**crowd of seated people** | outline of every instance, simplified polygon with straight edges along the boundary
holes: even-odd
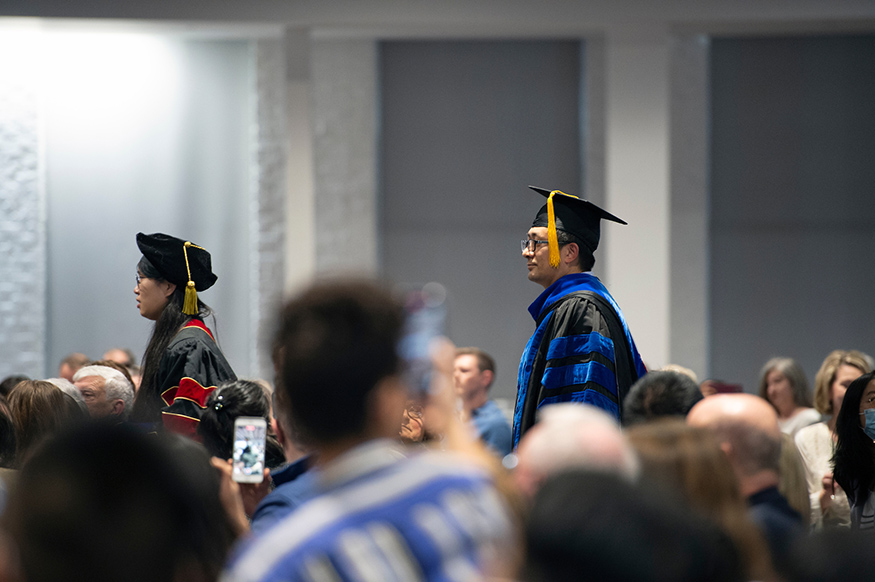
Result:
[[[864,579],[868,572],[868,529],[875,529],[875,385],[871,358],[856,351],[832,351],[822,364],[811,395],[802,367],[790,358],[774,358],[765,365],[758,393],[713,394],[700,386],[693,373],[678,366],[652,371],[638,380],[625,398],[623,423],[584,403],[544,405],[538,421],[509,455],[504,448],[506,428],[498,407],[485,409],[495,365],[479,348],[455,349],[448,341],[436,345],[429,394],[415,397],[408,393],[397,348],[404,326],[403,305],[385,287],[363,280],[318,282],[289,300],[279,314],[273,352],[276,375],[271,384],[240,379],[211,387],[194,433],[184,436],[130,421],[138,373],[129,350],[109,350],[99,361],[72,355],[62,361],[57,378],[42,380],[16,375],[0,381],[0,580],[42,582],[75,576],[99,581],[444,580],[561,581],[565,580],[766,581]],[[265,456],[254,479],[238,481],[234,471],[235,421],[241,417],[265,422]],[[496,417],[484,431],[482,419],[487,413]]]

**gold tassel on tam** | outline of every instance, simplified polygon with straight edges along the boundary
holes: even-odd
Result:
[[[187,315],[195,315],[198,313],[197,304],[197,295],[194,282],[190,280],[186,286],[183,309],[183,313]]]
[[[206,250],[194,244],[189,241],[185,241],[183,249],[188,277],[188,281],[186,287],[184,295],[183,313],[187,315],[198,315],[197,294],[195,286],[195,282],[191,280],[191,275],[187,252],[187,248],[192,247],[204,250]]]
[[[549,195],[547,200],[548,222],[548,236],[549,258],[550,266],[554,268],[558,268],[560,263],[559,247],[555,219],[554,204],[553,197],[557,194],[577,199],[580,197],[567,194],[558,190],[552,190]]]
[[[558,193],[563,194],[561,191],[555,190],[550,192],[547,202],[548,218],[548,236],[549,258],[550,266],[554,268],[558,268],[560,261],[557,233],[556,229],[553,196]]]

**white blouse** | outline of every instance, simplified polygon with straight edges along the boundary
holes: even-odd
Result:
[[[850,510],[848,498],[844,492],[836,484],[835,495],[826,511],[822,511],[820,505],[820,493],[822,489],[822,479],[825,474],[833,472],[831,461],[835,445],[826,422],[820,422],[800,429],[795,436],[795,443],[803,460],[809,492],[811,508],[811,523],[813,528],[830,527],[850,527]]]

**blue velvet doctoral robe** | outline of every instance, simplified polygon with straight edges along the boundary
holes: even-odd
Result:
[[[523,434],[535,423],[537,409],[544,405],[562,402],[583,402],[599,407],[620,419],[621,403],[631,384],[646,372],[621,310],[602,283],[592,273],[575,273],[562,277],[545,290],[528,308],[536,323],[536,329],[526,346],[521,358],[518,377],[518,389],[514,416],[513,443],[514,449]],[[606,317],[594,302],[576,293],[582,291],[594,292],[603,298],[615,312],[623,329],[625,337],[612,338]],[[628,385],[619,385],[616,370],[617,355],[622,352],[630,353],[635,370]]]

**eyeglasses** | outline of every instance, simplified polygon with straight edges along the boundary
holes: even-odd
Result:
[[[539,240],[529,239],[527,240],[521,240],[521,252],[525,252],[527,251],[533,253],[537,250],[537,245],[544,244],[548,244],[549,241],[545,240]]]
[[[139,286],[142,280],[148,278],[148,277],[140,275],[138,272],[136,275],[136,285]]]

